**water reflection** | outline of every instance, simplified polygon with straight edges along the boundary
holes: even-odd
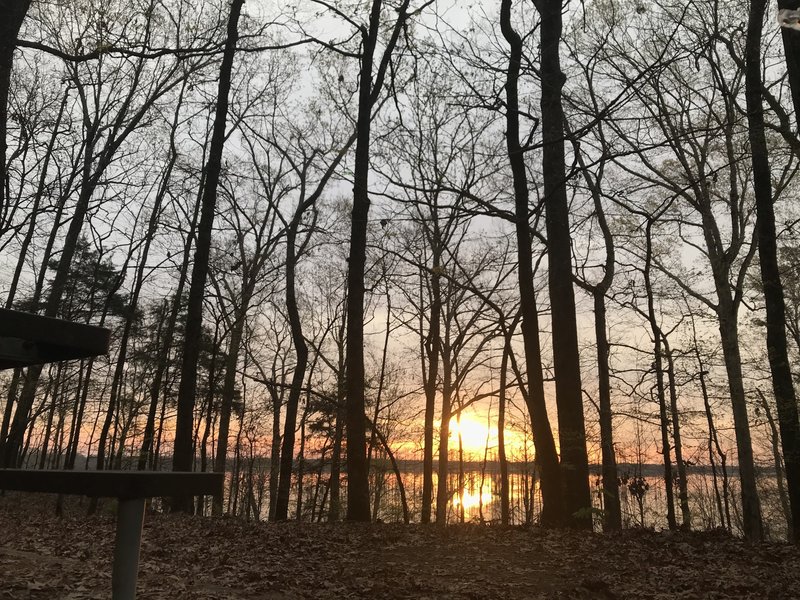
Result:
[[[491,489],[480,492],[474,490],[462,489],[460,494],[455,495],[452,503],[454,508],[462,508],[468,511],[480,508],[482,506],[489,506],[493,501],[493,497]]]
[[[447,522],[451,523],[464,522],[499,523],[501,519],[501,480],[497,464],[465,463],[461,469],[448,474]],[[729,525],[734,533],[740,530],[739,488],[736,476],[729,479],[723,511],[718,510],[723,503],[716,498],[712,475],[700,470],[688,476],[690,509],[695,528],[709,529]],[[657,466],[650,466],[643,478],[647,490],[641,495],[633,493],[626,484],[619,488],[624,527],[666,528],[666,497],[664,480],[659,476]],[[515,525],[536,523],[540,510],[539,483],[531,464],[513,462],[509,467],[509,523]],[[316,466],[303,473],[301,486],[294,484],[290,518],[296,518],[298,511],[304,521],[327,521],[329,507],[330,477],[326,467]],[[247,473],[241,473],[230,500],[232,511],[243,516],[249,515],[267,519],[269,503],[268,460]],[[373,519],[389,522],[403,522],[402,498],[396,477],[389,465],[375,461],[371,474],[370,484]],[[765,523],[773,538],[780,539],[785,535],[785,523],[774,474],[762,474],[760,485]],[[422,465],[416,461],[405,461],[400,464],[402,480],[411,521],[419,521],[422,501]],[[596,528],[600,527],[603,497],[598,474],[593,474],[590,479]],[[346,496],[346,476],[342,481],[341,499],[344,503]],[[436,501],[437,477],[434,473],[434,506]]]

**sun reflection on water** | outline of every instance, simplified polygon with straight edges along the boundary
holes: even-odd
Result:
[[[459,507],[463,505],[463,508],[468,511],[477,508],[482,505],[487,507],[493,500],[493,495],[488,485],[485,485],[482,494],[477,490],[462,490],[462,494],[457,494],[453,499],[453,503],[454,507]]]

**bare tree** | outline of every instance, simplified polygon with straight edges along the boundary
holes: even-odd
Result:
[[[381,55],[376,55],[379,45],[379,33],[386,20],[382,0],[372,0],[368,25],[356,25],[360,33],[362,47],[357,56],[360,60],[358,91],[358,114],[356,122],[355,159],[353,178],[353,204],[351,226],[347,300],[347,353],[346,357],[347,379],[347,402],[346,406],[348,491],[347,518],[354,521],[366,521],[370,519],[365,423],[365,385],[363,335],[364,319],[364,276],[366,259],[367,227],[370,202],[369,195],[370,148],[372,112],[383,92],[384,84],[394,52],[409,20],[431,2],[426,2],[414,11],[409,11],[410,0],[403,0],[391,9],[397,13]],[[348,17],[349,22],[354,25],[354,21]]]
[[[518,262],[517,266],[520,295],[521,327],[524,344],[528,391],[526,395],[532,426],[533,438],[537,453],[537,462],[541,471],[542,507],[541,523],[546,526],[558,526],[567,522],[568,515],[564,515],[564,506],[562,486],[563,474],[559,468],[558,457],[546,407],[542,371],[538,315],[533,278],[532,240],[529,221],[529,201],[527,173],[524,161],[524,150],[520,142],[518,85],[523,49],[522,40],[511,24],[511,0],[504,0],[501,6],[501,26],[503,34],[511,49],[505,87],[506,93],[506,144],[513,177],[515,205],[515,222]],[[555,45],[560,34],[559,22]],[[553,181],[548,174],[548,182]],[[562,446],[562,452],[568,449]]]
[[[753,173],[753,180],[756,208],[759,261],[765,304],[767,328],[767,346],[774,395],[776,399],[792,518],[792,541],[800,542],[800,422],[798,415],[797,402],[789,364],[786,335],[786,311],[777,253],[777,240],[769,157],[764,128],[764,114],[762,101],[761,38],[767,0],[751,0],[746,39],[746,68],[745,75],[747,118]],[[761,532],[753,528],[745,532],[750,538],[759,539]]]
[[[217,195],[217,188],[221,170],[232,73],[238,37],[238,26],[243,0],[232,0],[228,21],[226,42],[220,69],[213,130],[203,183],[203,192],[189,295],[180,387],[178,393],[178,407],[174,448],[173,471],[191,471],[193,466],[192,433],[200,340],[202,328],[202,307],[207,275],[211,238]],[[187,512],[192,510],[192,499],[184,496],[178,496],[171,501],[173,510]]]
[[[90,212],[90,203],[96,192],[104,186],[103,179],[119,156],[120,148],[143,127],[156,102],[178,86],[187,74],[200,67],[203,61],[195,61],[184,65],[175,60],[165,60],[158,63],[156,68],[141,56],[119,61],[116,70],[107,70],[105,60],[67,64],[67,75],[75,87],[84,127],[84,138],[79,146],[79,160],[69,180],[70,184],[61,191],[65,199],[73,194],[76,198],[61,250],[58,262],[43,309],[45,316],[58,315],[60,301],[67,283],[80,236]],[[42,369],[40,365],[28,368],[4,451],[6,465],[17,462]],[[91,29],[96,24],[97,15],[87,16],[81,13],[81,7],[65,6],[65,18],[75,22],[76,27]],[[142,24],[144,35],[151,35],[156,27],[156,20],[151,13]],[[108,23],[93,33],[101,41],[108,32]],[[51,239],[55,240],[62,223],[57,220],[54,224]]]
[[[566,182],[564,115],[562,103],[562,90],[564,76],[561,70],[560,49],[562,26],[561,3],[557,0],[537,0],[536,6],[541,16],[540,49],[541,91],[542,157],[548,257],[548,278],[552,317],[554,366],[559,429],[561,475],[564,493],[565,523],[573,527],[591,528],[589,478],[574,295],[572,272],[571,242]]]

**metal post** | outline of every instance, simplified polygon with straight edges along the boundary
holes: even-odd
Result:
[[[119,499],[112,579],[112,600],[135,600],[141,535],[144,517],[145,501],[144,497],[134,499]]]

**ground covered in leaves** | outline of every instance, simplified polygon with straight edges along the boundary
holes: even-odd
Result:
[[[140,559],[139,598],[241,599],[360,598],[450,598],[454,599],[503,598],[800,598],[800,551],[786,544],[747,545],[721,533],[657,533],[635,529],[614,536],[565,531],[471,525],[445,528],[385,524],[363,525],[344,524],[250,523],[234,519],[147,515]],[[86,502],[69,504],[63,518],[53,516],[53,498],[12,494],[0,498],[0,599],[109,599],[114,530],[113,502],[100,515],[85,517]]]

